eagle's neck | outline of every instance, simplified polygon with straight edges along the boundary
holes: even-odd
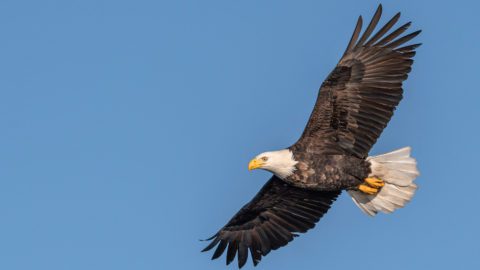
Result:
[[[282,150],[269,152],[270,157],[268,164],[263,168],[275,174],[278,178],[284,179],[293,174],[296,169],[295,165],[299,162],[294,159],[293,152],[287,148]]]

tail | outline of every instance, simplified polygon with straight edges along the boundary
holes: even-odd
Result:
[[[377,194],[371,195],[355,190],[349,190],[348,192],[357,206],[368,215],[373,216],[379,212],[390,213],[399,208],[404,207],[406,203],[410,201],[418,187],[413,182],[415,178],[419,175],[416,165],[416,160],[410,156],[411,147],[406,147],[388,153],[367,158],[371,165],[371,172],[369,177],[376,177],[384,181],[385,185],[380,190]]]

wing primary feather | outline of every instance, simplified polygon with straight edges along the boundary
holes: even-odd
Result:
[[[408,52],[404,52],[403,51],[402,56],[410,58],[413,58],[416,54],[416,52],[414,51],[410,51]]]
[[[347,47],[344,53],[344,55],[348,53],[355,45],[360,33],[362,26],[363,21],[362,16],[359,16],[357,23],[351,38]]]
[[[261,242],[260,238],[255,230],[252,230],[251,233],[251,240],[250,251],[252,259],[254,266],[255,266],[260,262],[261,258],[262,251],[261,250]]]
[[[370,46],[383,36],[385,33],[389,31],[398,20],[400,18],[401,14],[399,11],[398,13],[378,31],[365,45],[366,47]]]
[[[228,265],[234,260],[236,253],[237,253],[238,245],[236,240],[232,240],[231,242],[230,240],[227,251],[226,264]]]
[[[361,47],[371,34],[377,25],[379,20],[380,20],[382,13],[382,6],[380,3],[369,24],[355,47],[356,48],[357,48]]]
[[[381,46],[386,44],[400,35],[404,32],[411,26],[411,22],[407,22],[407,23],[401,26],[397,29],[388,35],[374,45],[375,46]]]
[[[238,248],[238,267],[241,268],[244,266],[248,258],[248,249],[247,245],[241,242],[240,241]]]
[[[260,246],[259,248],[260,243],[260,239],[254,229],[251,233],[252,241],[252,242],[249,248],[250,248],[250,255],[252,258],[253,265],[256,266],[262,259],[262,250]]]
[[[415,44],[409,45],[396,49],[396,51],[403,52],[413,51],[414,50],[422,45],[422,43],[419,43]]]
[[[250,248],[251,258],[252,256],[252,261],[255,267],[261,260],[261,254],[259,250],[252,248]]]
[[[215,238],[215,240],[211,242],[208,246],[203,249],[202,252],[204,252],[208,251],[213,248],[213,247],[217,245],[217,243],[221,240],[218,238],[219,237]]]
[[[388,44],[386,47],[391,48],[395,48],[409,41],[415,37],[422,32],[420,31],[422,30],[418,30],[414,32],[404,36],[403,37],[396,40]]]
[[[206,239],[200,239],[200,241],[209,241],[213,239],[218,236],[218,233],[217,233],[212,236]]]
[[[221,240],[220,243],[212,256],[212,260],[216,259],[222,255],[226,248],[228,243],[226,240]]]

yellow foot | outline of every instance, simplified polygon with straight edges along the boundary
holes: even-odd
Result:
[[[383,187],[385,184],[383,180],[376,178],[366,178],[364,181],[371,187],[379,189],[377,188],[379,188]]]
[[[358,189],[364,193],[372,195],[378,193],[380,188],[384,186],[385,184],[383,180],[377,178],[371,177],[370,178],[366,178],[363,183],[358,186]]]
[[[359,190],[367,194],[368,194],[372,195],[377,193],[378,191],[378,189],[377,188],[373,188],[369,186],[364,184],[360,184],[358,187]]]

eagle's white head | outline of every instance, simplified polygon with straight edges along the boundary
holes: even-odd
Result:
[[[293,153],[288,149],[285,149],[277,151],[265,152],[258,155],[253,159],[249,162],[248,169],[250,170],[259,169],[263,169],[269,171],[273,173],[280,178],[283,179],[291,175],[295,170],[295,166],[298,162],[294,160]]]

